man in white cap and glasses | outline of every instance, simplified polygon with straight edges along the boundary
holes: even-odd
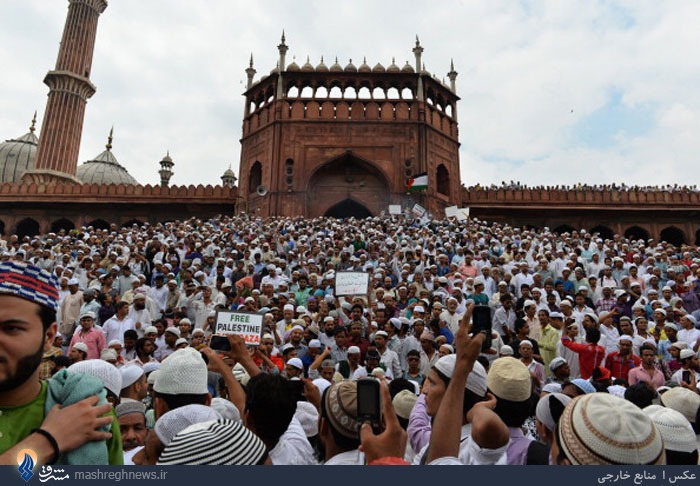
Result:
[[[386,374],[389,379],[397,378],[401,376],[401,367],[398,354],[387,347],[388,333],[383,330],[378,330],[374,336],[374,341],[381,358],[379,363],[383,363],[386,370]]]
[[[690,349],[682,349],[680,352],[680,358],[681,368],[674,373],[671,378],[672,382],[683,387],[690,389],[697,392],[697,383],[700,382],[700,374],[695,370],[700,369],[700,362],[696,353]]]

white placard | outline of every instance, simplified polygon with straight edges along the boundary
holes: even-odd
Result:
[[[460,221],[465,221],[469,218],[470,210],[468,207],[466,208],[460,208],[457,213],[456,216],[459,222]]]
[[[420,205],[416,203],[413,207],[411,211],[415,216],[419,218],[423,216],[426,212],[426,209]]]
[[[263,316],[258,314],[251,314],[232,311],[218,310],[216,316],[216,320],[215,335],[241,335],[247,345],[258,346],[260,343],[263,324]]]
[[[335,275],[335,296],[358,295],[368,295],[369,279],[369,274],[366,272],[337,272]]]
[[[457,217],[459,210],[460,209],[456,206],[445,207],[445,216],[449,218],[453,217]]]
[[[394,215],[400,215],[402,210],[401,205],[389,205],[389,214]]]

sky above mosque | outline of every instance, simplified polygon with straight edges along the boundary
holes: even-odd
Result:
[[[429,3],[410,0],[301,1],[177,0],[112,0],[100,19],[91,78],[98,90],[87,106],[79,164],[103,152],[110,128],[114,126],[113,154],[140,183],[159,183],[158,162],[169,151],[175,165],[171,184],[220,184],[220,177],[230,164],[237,175],[247,66],[252,52],[259,78],[274,68],[278,58],[277,44],[284,28],[289,49],[287,62],[318,64],[322,55],[329,66],[336,56],[342,66],[351,59],[357,67],[365,56],[369,65],[414,62],[412,50],[417,33],[424,48],[423,61],[430,72],[445,80],[452,58],[456,70],[460,132],[462,180],[467,186],[512,180],[531,185],[626,183],[630,185],[697,184],[700,180],[700,58],[694,52],[700,44],[700,3],[694,0],[564,1],[509,1],[445,0]],[[4,70],[0,83],[0,137],[4,140],[25,134],[35,109],[41,124],[48,90],[41,80],[54,67],[68,6],[67,0],[5,0],[0,18],[0,56]]]

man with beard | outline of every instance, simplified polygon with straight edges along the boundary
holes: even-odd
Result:
[[[119,423],[122,440],[122,445],[124,453],[124,465],[133,464],[130,458],[144,446],[148,430],[146,426],[146,406],[142,403],[136,401],[122,402],[115,410]]]
[[[16,262],[2,262],[0,266],[0,432],[0,464],[16,466],[17,454],[26,448],[35,451],[38,464],[50,464],[64,458],[66,453],[80,454],[84,447],[99,447],[99,456],[105,463],[112,462],[104,442],[112,435],[99,429],[112,423],[113,416],[101,417],[112,409],[99,395],[105,387],[98,379],[81,375],[73,377],[81,382],[83,390],[90,390],[72,405],[47,407],[56,397],[47,395],[49,388],[62,387],[58,381],[41,382],[38,377],[42,355],[50,347],[57,332],[56,313],[58,306],[58,283],[56,277],[35,266]],[[59,375],[66,380],[68,372],[61,371]],[[119,456],[113,463],[121,463],[121,446]]]
[[[145,328],[150,326],[152,323],[152,317],[146,306],[146,295],[142,293],[136,293],[134,297],[133,303],[130,307],[127,316],[130,319],[134,322],[134,327],[138,333],[139,337],[143,337]]]

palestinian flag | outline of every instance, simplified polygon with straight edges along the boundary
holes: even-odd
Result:
[[[423,190],[427,189],[428,185],[428,176],[427,172],[421,174],[415,175],[408,180],[407,187],[409,191],[416,191]]]

